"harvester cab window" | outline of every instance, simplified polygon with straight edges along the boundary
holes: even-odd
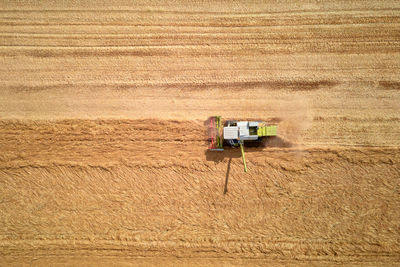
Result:
[[[254,127],[249,127],[249,135],[257,135],[257,128],[259,127],[255,126],[252,126]]]
[[[225,126],[231,127],[232,126],[237,126],[237,121],[231,121],[229,120],[225,122]]]

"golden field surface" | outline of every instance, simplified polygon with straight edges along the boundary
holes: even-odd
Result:
[[[235,265],[308,264],[325,265],[400,265],[400,1],[143,1],[109,1],[1,1],[0,9],[0,265],[199,265]],[[228,149],[222,152],[207,152],[207,117],[220,114],[224,119],[262,120],[278,125],[278,137],[268,140],[266,148],[246,148],[248,172],[244,173],[240,150]]]

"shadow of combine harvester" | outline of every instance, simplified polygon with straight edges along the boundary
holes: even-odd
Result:
[[[271,148],[274,147],[285,148],[292,147],[293,144],[277,136],[277,125],[267,125],[267,123],[260,121],[241,121],[227,120],[223,125],[220,116],[215,116],[207,119],[204,124],[207,126],[208,142],[208,148],[205,152],[206,158],[207,161],[222,162],[225,158],[229,159],[226,173],[224,190],[224,194],[226,194],[228,190],[228,182],[232,158],[238,158],[242,157],[245,172],[247,172],[246,159],[245,161],[244,147],[249,148],[248,152],[261,151],[267,147]]]

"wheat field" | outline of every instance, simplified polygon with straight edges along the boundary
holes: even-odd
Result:
[[[395,265],[400,263],[400,72],[400,3],[396,1],[162,1],[1,1],[0,9],[0,265],[6,265],[168,265],[269,265],[273,264],[316,265]],[[265,148],[245,148],[249,172],[244,173],[240,150],[230,149],[217,153],[207,151],[206,118],[219,114],[225,119],[264,120],[278,125],[278,137],[269,141]]]

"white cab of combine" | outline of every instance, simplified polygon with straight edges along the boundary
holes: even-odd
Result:
[[[239,136],[239,127],[235,126],[228,126],[223,128],[223,138],[227,140],[234,139],[236,139],[237,140]]]
[[[223,128],[223,138],[226,140],[256,140],[260,137],[257,134],[257,132],[258,122],[240,121],[236,123],[236,126],[232,126],[230,125]],[[252,128],[256,131],[252,131],[252,135],[250,132],[251,127]]]

